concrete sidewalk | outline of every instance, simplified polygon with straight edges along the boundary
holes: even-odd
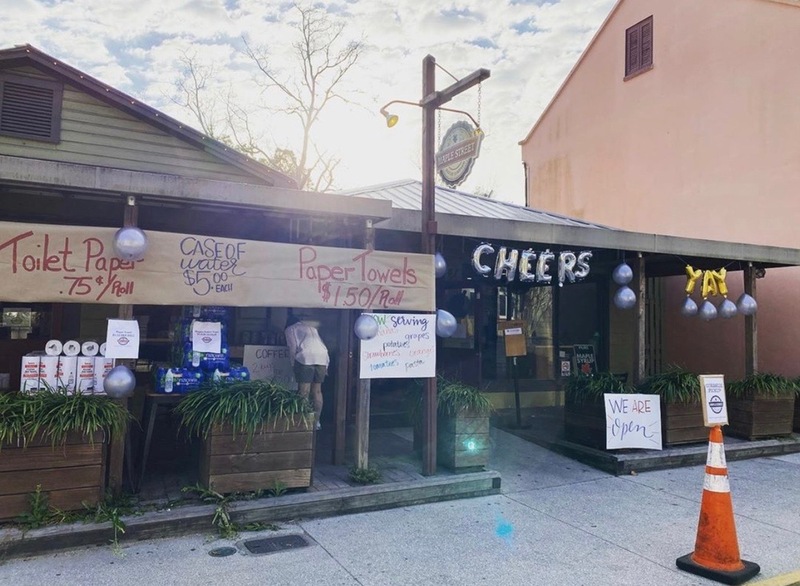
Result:
[[[0,584],[139,584],[154,581],[167,584],[265,583],[295,585],[460,585],[483,584],[564,586],[587,585],[703,585],[716,583],[677,570],[674,560],[694,549],[704,471],[702,466],[615,477],[566,458],[504,432],[493,429],[492,467],[502,475],[502,494],[321,519],[303,519],[283,524],[279,534],[302,535],[310,546],[268,555],[247,554],[242,542],[209,538],[209,532],[192,536],[123,544],[124,557],[116,557],[107,546],[7,561],[0,571]],[[729,468],[741,556],[762,566],[762,572],[754,582],[800,569],[800,454],[735,462]],[[209,550],[230,544],[237,548],[237,554],[222,558],[208,556]],[[241,541],[276,534],[270,533],[242,534]]]

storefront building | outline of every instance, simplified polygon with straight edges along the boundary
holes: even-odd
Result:
[[[687,238],[678,238],[618,230],[552,213],[496,201],[442,187],[436,187],[438,250],[447,262],[447,275],[437,280],[437,306],[451,312],[460,322],[456,336],[440,341],[438,369],[443,374],[476,384],[493,392],[493,402],[500,411],[515,409],[514,368],[523,409],[562,403],[561,380],[580,366],[575,359],[576,347],[592,347],[595,372],[613,372],[633,384],[667,367],[661,349],[666,322],[684,319],[678,307],[661,311],[665,277],[686,274],[686,266],[728,267],[728,280],[734,281],[743,275],[735,269],[753,263],[761,267],[790,266],[800,263],[799,250]],[[392,250],[414,250],[419,229],[420,182],[409,180],[347,191],[350,195],[393,202],[393,217],[376,225],[378,246]],[[628,309],[618,309],[612,301],[620,286],[611,279],[613,269],[625,261],[633,270],[633,280],[629,286],[636,294],[636,305]],[[515,360],[510,359],[503,333],[512,321],[524,330],[524,349]],[[565,257],[574,263],[572,271],[559,275],[560,259]],[[696,331],[705,331],[712,325],[695,318]],[[544,257],[545,276],[540,279],[538,261]],[[723,363],[711,366],[711,370],[723,369]],[[527,251],[527,268],[520,264]],[[586,266],[580,269],[582,254]]]

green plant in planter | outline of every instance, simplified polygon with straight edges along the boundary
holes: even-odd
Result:
[[[293,424],[299,421],[304,422],[310,428],[313,408],[309,402],[297,393],[271,381],[252,380],[230,383],[216,384],[190,394],[174,409],[182,418],[181,425],[191,433],[206,439],[216,426],[230,425],[234,434],[244,434],[249,441],[267,425],[282,420]]]
[[[800,389],[796,380],[791,379],[783,376],[767,373],[755,373],[740,380],[731,382],[727,388],[729,397],[737,399],[753,399],[757,397],[790,397],[796,395]]]
[[[78,433],[87,436],[92,443],[94,433],[101,431],[108,433],[113,437],[121,437],[131,416],[125,407],[105,396],[78,394],[69,395],[61,391],[41,391],[34,394],[11,393],[0,395],[0,445],[6,442],[25,445],[37,439],[48,441],[54,445],[63,444],[70,433]]]
[[[637,392],[648,394],[659,394],[664,402],[670,404],[680,403],[685,404],[693,403],[700,400],[701,394],[699,379],[697,375],[679,367],[673,365],[663,372],[651,376],[637,387]]]
[[[493,409],[491,402],[487,395],[476,387],[461,382],[449,380],[441,376],[437,376],[437,412],[441,415],[456,415],[462,411],[471,411],[479,415],[490,415]],[[415,379],[415,384],[409,390],[407,400],[410,419],[415,422],[421,420],[424,384],[424,379]]]
[[[565,385],[565,398],[566,402],[572,404],[595,403],[603,403],[603,394],[608,393],[616,394],[623,393],[629,393],[630,389],[621,378],[612,373],[605,372],[587,375],[578,373],[570,376]]]
[[[455,416],[462,412],[470,412],[480,416],[488,416],[492,411],[492,405],[488,396],[478,388],[461,382],[450,381],[440,377],[437,386],[438,413],[442,415]]]

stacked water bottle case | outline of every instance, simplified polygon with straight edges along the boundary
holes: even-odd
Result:
[[[217,382],[249,380],[249,370],[243,366],[230,366],[228,338],[228,308],[219,306],[185,307],[181,320],[176,324],[173,338],[172,357],[172,367],[160,367],[155,372],[155,388],[158,393],[186,393],[198,390],[205,382]],[[193,342],[193,327],[196,322],[211,324],[219,324],[220,336],[220,352],[201,351],[195,348]]]

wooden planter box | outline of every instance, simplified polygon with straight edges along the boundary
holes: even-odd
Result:
[[[285,488],[303,488],[311,485],[313,458],[313,439],[312,422],[299,420],[294,424],[287,421],[264,427],[264,431],[254,436],[248,445],[246,436],[240,433],[234,435],[229,426],[213,429],[202,445],[200,468],[200,480],[203,485],[220,493],[247,492],[272,489],[278,484]]]
[[[665,446],[670,446],[693,443],[707,442],[709,438],[709,428],[705,428],[702,409],[700,402],[688,403],[667,403],[661,402],[662,427],[662,441]]]
[[[34,441],[25,448],[5,443],[0,450],[0,520],[13,519],[30,509],[30,495],[36,491],[37,485],[41,485],[41,491],[48,494],[48,504],[64,511],[81,510],[85,504],[94,506],[103,498],[105,491],[106,442],[102,433],[96,433],[91,443],[89,437],[76,434],[68,436],[65,444],[53,446],[49,441]]]
[[[796,432],[800,432],[800,401],[795,397],[794,415],[793,426],[793,430]]]
[[[603,402],[587,402],[585,403],[566,403],[564,407],[564,434],[566,440],[593,448],[606,450],[606,426],[605,407]]]
[[[464,411],[455,416],[438,415],[437,424],[437,460],[440,465],[457,472],[464,472],[482,470],[488,464],[489,450],[489,430],[490,424],[488,415],[479,415],[470,411]]]
[[[729,425],[726,430],[730,435],[751,440],[770,437],[791,435],[792,431],[795,409],[795,396],[769,397],[756,397],[751,399],[728,399],[728,411]]]

